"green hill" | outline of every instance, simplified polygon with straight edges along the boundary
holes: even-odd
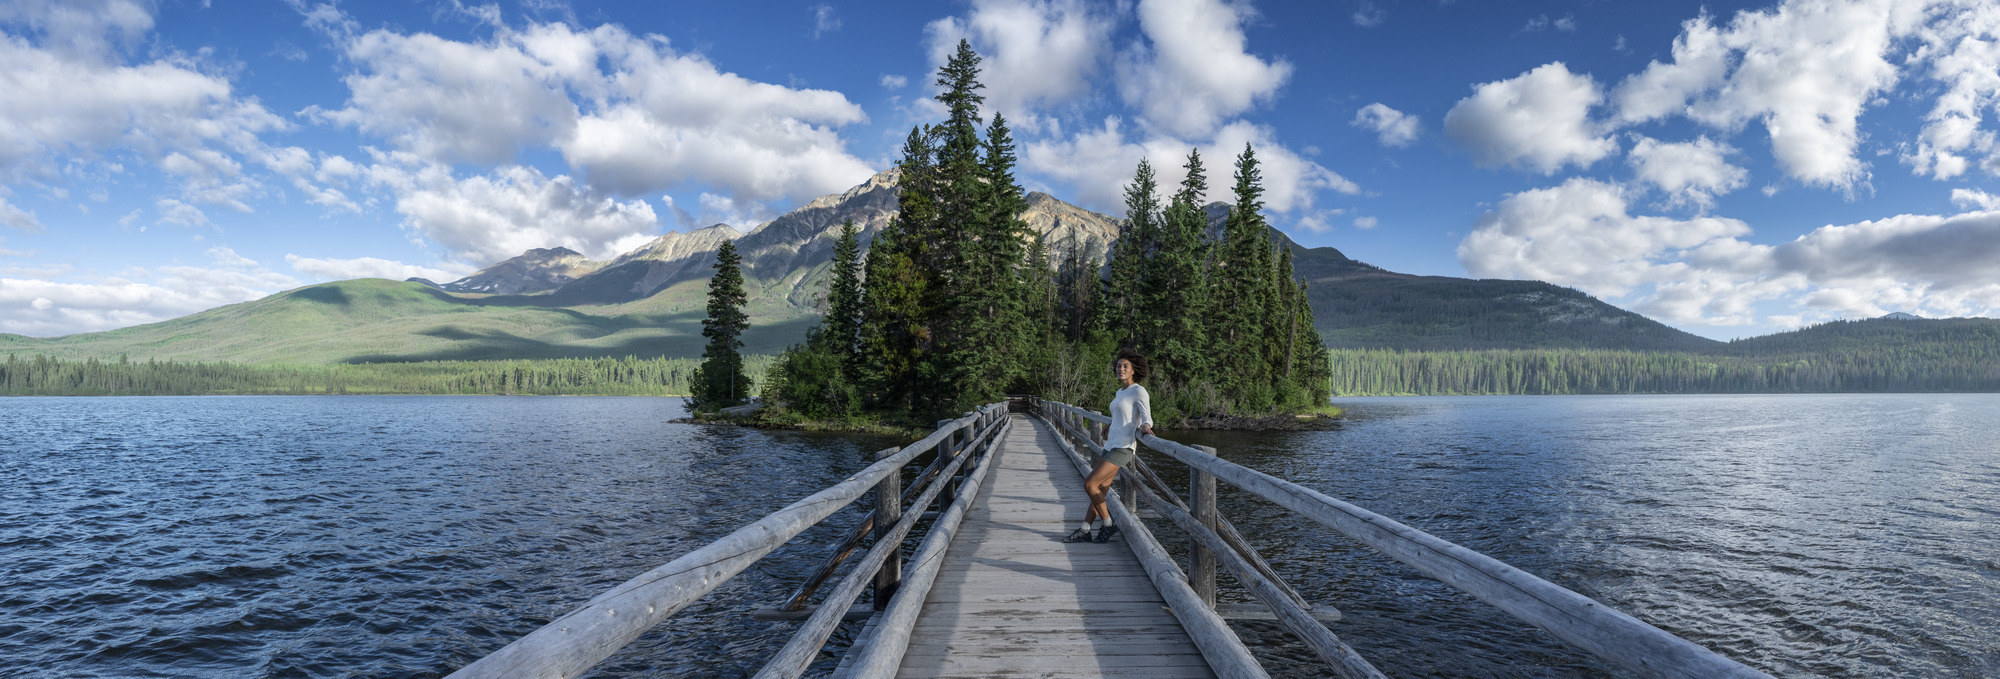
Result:
[[[639,303],[592,307],[553,307],[533,296],[454,295],[420,283],[362,279],[310,286],[155,324],[47,339],[0,334],[0,353],[43,354],[70,359],[129,357],[143,359],[315,364],[579,357],[691,358],[700,355],[700,297],[699,282],[678,285]],[[746,352],[766,354],[779,352],[816,319],[766,315],[746,335]]]

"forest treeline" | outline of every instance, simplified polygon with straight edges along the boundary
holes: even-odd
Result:
[[[1929,343],[1898,346],[1841,346],[1804,353],[1761,355],[1709,355],[1692,353],[1581,349],[1549,349],[1457,351],[1332,350],[1330,358],[1334,395],[1636,394],[1884,392],[2000,392],[2000,342],[1956,344]]]
[[[22,356],[9,354],[0,366],[0,395],[27,396],[259,394],[499,394],[544,395],[685,395],[698,362],[694,359],[636,358],[609,358],[306,365],[282,364],[250,365],[224,362],[62,360],[44,355]],[[752,355],[745,362],[759,374],[772,357]]]

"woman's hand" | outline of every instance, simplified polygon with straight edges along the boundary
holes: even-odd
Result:
[[[1151,424],[1143,425],[1138,430],[1141,435],[1149,436],[1153,435]]]

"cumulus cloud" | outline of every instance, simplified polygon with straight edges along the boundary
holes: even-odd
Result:
[[[892,90],[899,89],[907,86],[908,82],[907,78],[901,75],[885,74],[880,77],[880,84],[883,88]]]
[[[583,31],[564,24],[539,24],[516,30],[499,26],[489,41],[471,43],[379,30],[352,37],[344,49],[359,71],[346,78],[351,98],[342,110],[309,110],[315,117],[386,137],[399,149],[435,163],[511,164],[525,149],[553,147],[598,190],[629,196],[664,191],[695,181],[724,190],[737,199],[764,201],[814,196],[850,187],[874,172],[847,151],[833,128],[866,120],[862,110],[837,92],[782,87],[723,72],[699,54],[678,53],[660,36],[637,36],[614,24]]]
[[[1590,110],[1604,99],[1596,81],[1587,75],[1571,73],[1563,62],[1552,62],[1510,79],[1475,86],[1474,94],[1459,101],[1444,117],[1444,131],[1470,151],[1476,164],[1483,166],[1520,165],[1549,175],[1570,164],[1586,167],[1618,150],[1613,138],[1601,132],[1590,118]]]
[[[1353,24],[1366,28],[1371,28],[1381,25],[1386,19],[1387,12],[1372,2],[1363,0],[1350,17]]]
[[[2000,197],[1977,189],[1966,189],[1961,188],[1952,190],[1950,196],[1953,203],[1963,208],[1969,207],[1987,211],[2000,210]]]
[[[43,231],[45,227],[32,212],[25,211],[7,201],[5,196],[0,196],[0,224],[23,232],[34,233]]]
[[[1692,206],[1704,210],[1712,206],[1715,197],[1742,188],[1747,182],[1747,171],[1728,162],[1726,158],[1737,152],[1733,147],[1701,137],[1692,142],[1679,143],[1663,142],[1639,135],[1627,159],[1638,181],[1658,188],[1668,196],[1667,204]]]
[[[1917,174],[1945,180],[1964,174],[1972,161],[1978,161],[1989,174],[2000,175],[2000,149],[1996,149],[1994,130],[1984,128],[1984,112],[2000,104],[2000,6],[1984,3],[1966,3],[1939,8],[1940,15],[1917,32],[1924,46],[1919,55],[1930,56],[1928,76],[1946,87],[1929,112],[1916,148],[1902,156]]]
[[[1162,189],[1177,186],[1184,176],[1183,164],[1191,147],[1200,150],[1209,186],[1208,201],[1229,201],[1234,160],[1247,144],[1253,147],[1260,164],[1267,209],[1281,214],[1312,209],[1321,191],[1357,194],[1361,191],[1357,184],[1277,143],[1272,129],[1238,120],[1222,127],[1208,143],[1192,144],[1170,137],[1150,136],[1128,141],[1121,119],[1111,117],[1099,128],[1067,139],[1030,142],[1024,149],[1023,166],[1037,174],[1065,181],[1075,188],[1081,204],[1103,210],[1120,210],[1124,188],[1142,157],[1153,165]]]
[[[129,148],[155,160],[181,155],[216,154],[211,145],[237,150],[255,147],[257,133],[285,127],[285,123],[253,100],[236,100],[227,81],[163,60],[128,67],[108,60],[112,55],[77,56],[64,50],[40,47],[14,35],[0,34],[0,90],[8,94],[0,99],[0,183],[54,174],[57,162],[91,161],[110,149]]]
[[[1136,8],[1145,40],[1123,51],[1116,62],[1120,91],[1127,105],[1139,110],[1146,127],[1185,138],[1207,137],[1229,119],[1275,97],[1292,72],[1292,64],[1281,59],[1265,60],[1249,53],[1242,27],[1253,11],[1246,3],[1229,4],[1218,0],[1142,0]]]
[[[174,265],[132,272],[125,276],[89,282],[61,282],[44,278],[0,278],[0,332],[46,337],[98,331],[162,321],[223,305],[258,299],[277,291],[299,286],[297,279],[259,267],[224,247],[209,251],[218,261],[215,266]]]
[[[1399,147],[1408,145],[1418,136],[1419,122],[1415,116],[1408,115],[1377,102],[1359,109],[1350,125],[1377,132],[1379,143],[1385,146]]]
[[[1379,224],[1378,218],[1371,216],[1356,217],[1353,221],[1353,225],[1357,228],[1365,230],[1376,228]]]
[[[1725,29],[1716,27],[1706,15],[1686,22],[1673,47],[1674,62],[1655,62],[1620,84],[1614,94],[1620,121],[1635,122],[1681,114],[1713,128],[1733,131],[1752,120],[1762,123],[1779,166],[1791,177],[1807,184],[1849,190],[1868,178],[1867,167],[1855,156],[1860,137],[1856,120],[1868,104],[1898,80],[1899,71],[1889,58],[1890,47],[1922,24],[1926,9],[1917,2],[1841,2],[1833,0],[1792,0],[1770,10],[1739,12]]]
[[[1785,315],[1796,322],[1878,316],[1893,309],[1933,316],[2000,315],[2000,270],[1990,264],[2000,260],[2000,212],[1980,211],[1956,215],[1905,215],[1844,225],[1829,225],[1777,246],[1749,242],[1750,226],[1738,220],[1703,216],[1685,219],[1630,214],[1626,191],[1616,185],[1575,177],[1558,186],[1512,194],[1482,218],[1457,249],[1460,261],[1474,276],[1537,279],[1575,287],[1674,322],[1720,325],[1760,323],[1754,304],[1767,300],[1787,302],[1800,313]]]
[[[474,267],[482,267],[534,248],[564,246],[596,259],[606,259],[641,245],[655,235],[658,219],[649,204],[638,200],[625,202],[597,193],[564,174],[549,178],[533,167],[505,166],[488,174],[458,178],[444,165],[399,166],[395,157],[371,167],[370,180],[397,193],[395,210],[404,216],[405,227],[448,250],[454,257]]]
[[[961,39],[967,39],[982,56],[980,80],[986,107],[1005,115],[1016,125],[1031,130],[1041,130],[1051,123],[1037,111],[1041,107],[1061,105],[1091,93],[1090,81],[1109,56],[1114,18],[1077,0],[977,0],[966,18],[949,17],[932,22],[925,28],[932,64],[937,67],[947,62]]]
[[[475,269],[461,265],[446,264],[439,267],[412,265],[396,261],[370,257],[345,259],[311,258],[288,253],[284,258],[291,267],[315,282],[369,278],[380,278],[401,281],[417,276],[439,283],[447,283],[471,274]]]

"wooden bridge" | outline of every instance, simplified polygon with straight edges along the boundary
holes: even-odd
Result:
[[[808,528],[874,490],[874,505],[791,598],[755,614],[764,619],[802,621],[789,642],[757,674],[758,679],[802,677],[842,620],[867,620],[833,677],[1198,677],[1251,678],[1268,676],[1225,621],[1232,617],[1275,618],[1326,662],[1329,675],[1358,678],[1384,676],[1323,624],[1338,613],[1311,605],[1291,589],[1215,508],[1218,479],[1320,523],[1643,677],[1712,678],[1767,676],[1608,607],[1483,555],[1331,497],[1220,459],[1212,450],[1142,436],[1147,451],[1188,464],[1193,479],[1186,499],[1172,490],[1141,460],[1122,473],[1109,505],[1122,533],[1110,543],[1062,543],[1060,537],[1081,523],[1086,497],[1081,482],[1101,448],[1109,418],[1068,405],[1029,398],[981,407],[908,446],[883,450],[868,469],[640,576],[454,673],[452,677],[576,677]],[[1167,554],[1138,515],[1141,498],[1158,518],[1186,533],[1194,546],[1186,570]],[[1217,568],[1226,568],[1260,604],[1217,607]],[[933,519],[923,541],[906,555],[905,539],[921,517]],[[904,491],[905,468],[929,459]],[[865,589],[872,603],[854,604]],[[811,603],[829,581],[833,589]]]

